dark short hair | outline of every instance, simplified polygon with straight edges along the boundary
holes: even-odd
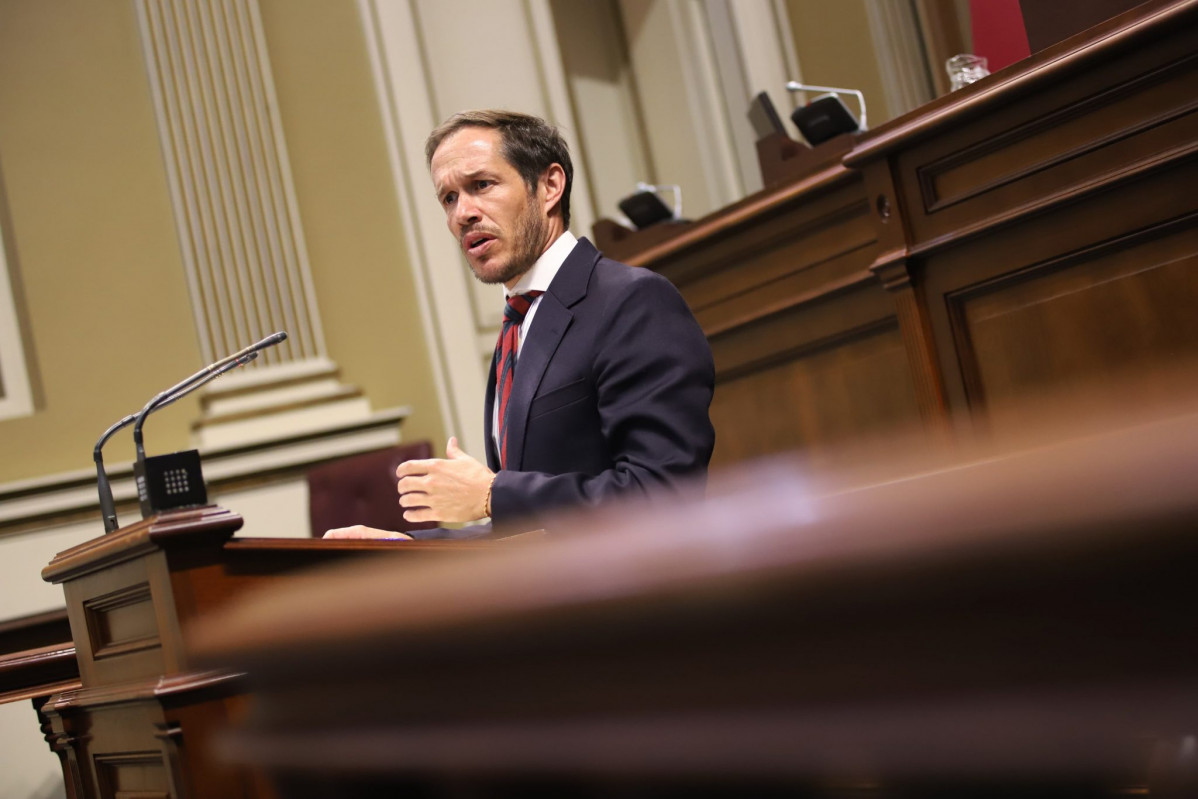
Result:
[[[569,205],[573,176],[573,168],[567,144],[556,127],[535,116],[502,110],[477,110],[455,113],[429,134],[425,147],[426,159],[429,166],[436,150],[446,138],[464,128],[477,127],[499,130],[502,141],[501,154],[520,174],[530,193],[534,191],[541,175],[553,164],[560,164],[565,174],[565,187],[560,204],[564,224],[568,229],[570,216]]]

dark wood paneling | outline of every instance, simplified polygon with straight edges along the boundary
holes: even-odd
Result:
[[[1111,281],[1099,251],[1148,246],[1155,237],[1170,236],[1172,251],[1124,256],[1147,266],[1186,256],[1187,215],[1198,213],[1198,146],[1198,1],[1154,0],[1130,15],[1052,49],[861,136],[841,162],[770,188],[693,224],[673,239],[657,243],[631,261],[660,271],[680,288],[710,340],[716,361],[717,462],[724,464],[793,447],[821,452],[919,419],[931,435],[987,428],[985,394],[1012,401],[1023,394],[1126,381],[1125,366],[1153,368],[1198,354],[1188,319],[1197,278],[1191,267],[1179,265],[1154,276]],[[1056,279],[1026,289],[1025,311],[997,313],[998,287],[1037,281],[1068,262],[1079,286],[1071,300],[1043,301],[1059,288]],[[1111,324],[1137,325],[1133,344],[1087,331],[1110,314]],[[887,346],[865,341],[885,328]],[[831,354],[845,348],[843,367]],[[1014,289],[1000,295],[1018,305]]]
[[[990,402],[1005,402],[1070,385],[1083,386],[1092,393],[1096,382],[1118,382],[1192,359],[1198,351],[1198,292],[1198,219],[1192,218],[1157,231],[1109,243],[1076,256],[1052,260],[947,295],[955,324],[969,402],[976,407]]]
[[[67,612],[65,608],[31,615],[0,622],[0,655],[70,641],[71,635]]]
[[[78,687],[80,683],[74,647],[71,643],[66,642],[0,655],[0,703],[45,697],[56,692]]]
[[[1035,53],[1139,5],[1143,0],[1019,0],[1030,49]]]
[[[1100,390],[1105,381],[1114,389],[1134,378],[1125,371],[1132,366],[1147,370],[1198,358],[1198,348],[1191,338],[1190,308],[1198,273],[1193,268],[1167,269],[1153,280],[1168,274],[1177,289],[1145,293],[1134,280],[1108,283],[1114,263],[1131,272],[1188,259],[1198,247],[1198,195],[1178,188],[1198,179],[1198,160],[1188,160],[1122,185],[1121,190],[1090,194],[1050,215],[1035,216],[1001,231],[1001,235],[979,238],[961,246],[936,251],[921,261],[921,281],[950,401],[960,412],[985,413],[985,394],[980,377],[991,368],[981,360],[994,357],[998,373],[1008,369],[1002,362],[1030,357],[1027,353],[1043,346],[1057,351],[1055,366],[1044,364],[1036,390]],[[1072,296],[1052,303],[1053,313],[1069,313],[1051,321],[1053,341],[1008,341],[1020,350],[1006,353],[991,345],[980,351],[971,340],[970,321],[964,318],[962,304],[976,293],[987,294],[1002,286],[1032,283],[1052,277],[1055,286],[1067,278],[1054,276],[1063,271],[1069,276]],[[1131,293],[1118,301],[1128,313],[1134,313],[1143,332],[1145,346],[1158,348],[1136,360],[1118,355],[1124,346],[1113,327],[1097,338],[1083,333],[1086,325],[1100,323],[1109,310],[1103,305],[1124,288]],[[1015,381],[998,393],[1013,399],[1017,384],[1032,389],[1033,383]],[[1113,341],[1108,356],[1097,356],[1097,341]],[[1071,346],[1078,347],[1076,357],[1066,351]],[[1036,293],[1039,289],[1029,286],[1020,291]]]
[[[148,583],[140,583],[92,598],[84,602],[84,607],[91,644],[91,655],[95,660],[159,646],[158,632],[154,617],[150,587]]]
[[[919,176],[905,187],[904,205],[915,241],[929,246],[948,243],[1074,200],[1080,194],[1111,187],[1170,161],[1198,155],[1198,105],[1189,87],[1198,83],[1198,30],[1178,29],[1142,50],[1129,51],[1058,83],[914,146],[896,156],[901,170]]]
[[[84,685],[108,684],[160,674],[167,672],[160,618],[151,599],[150,587],[151,575],[144,560],[137,559],[114,564],[109,571],[86,574],[64,586],[73,630],[81,678]],[[128,599],[132,604],[119,604]]]
[[[829,475],[779,462],[709,499],[579,522],[578,532],[514,554],[495,552],[397,581],[393,572],[364,566],[236,604],[194,632],[199,651],[252,672],[260,704],[230,748],[233,757],[288,773],[287,796],[652,796],[1059,796],[1171,795],[1169,780],[1185,774],[1156,769],[1190,736],[1198,702],[1192,618],[1198,606],[1191,566],[1198,554],[1198,498],[1191,485],[1198,466],[1198,415],[1138,424],[1008,451],[971,451],[958,462],[909,464],[879,480],[876,472]],[[369,697],[370,701],[335,702],[337,693]],[[396,689],[396,674],[418,690]],[[310,794],[299,774],[316,780]]]
[[[717,467],[765,455],[797,450],[809,451],[817,461],[836,452],[838,445],[879,436],[916,425],[920,418],[902,341],[895,321],[886,319],[875,325],[846,334],[840,339],[808,348],[721,380],[710,412],[718,433],[714,462]]]
[[[118,799],[167,799],[171,795],[168,774],[161,752],[130,752],[110,755],[97,755],[93,760],[102,796],[114,796]]]
[[[1198,99],[1177,90],[1196,81],[1197,54],[1120,84],[1041,117],[1035,117],[999,135],[934,162],[919,170],[925,210],[930,213],[1011,186],[1037,175],[1037,193],[1045,195],[1065,191],[1085,182],[1107,177],[1132,166],[1145,157],[1192,143]]]

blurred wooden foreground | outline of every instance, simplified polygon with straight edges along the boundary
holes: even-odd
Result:
[[[918,457],[882,470],[814,475],[787,459],[739,471],[714,485],[708,499],[627,507],[554,525],[563,535],[425,563],[368,562],[289,583],[201,620],[189,641],[199,660],[247,672],[253,712],[223,740],[223,757],[273,773],[283,796],[526,796],[822,795],[841,792],[907,796],[1032,790],[1060,795],[1191,794],[1198,718],[1198,580],[1198,413],[1186,413],[1113,430],[1011,447]]]

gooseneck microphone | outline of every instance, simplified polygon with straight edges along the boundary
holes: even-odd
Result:
[[[140,414],[128,414],[108,428],[96,443],[93,453],[93,457],[97,471],[97,486],[105,533],[113,532],[119,527],[112,490],[103,462],[102,449],[112,435],[136,421]],[[205,374],[204,378],[182,390],[168,396],[159,403],[156,408],[165,407],[228,371],[250,361],[257,357],[259,353],[255,352],[242,360],[235,361],[220,368],[213,372]]]
[[[93,452],[93,459],[96,465],[99,500],[105,532],[113,532],[119,527],[110,483],[103,464],[102,450],[107,441],[117,432],[131,424],[135,424],[134,436],[137,448],[137,462],[135,469],[144,517],[146,503],[144,487],[145,456],[141,433],[142,425],[149,414],[178,400],[225,373],[248,363],[257,358],[260,351],[281,342],[287,338],[287,333],[280,331],[236,353],[218,361],[154,397],[140,412],[127,415],[108,428],[96,443]],[[198,475],[198,453],[179,453],[185,455],[194,455]]]
[[[249,346],[206,367],[151,399],[136,416],[134,424],[133,437],[136,448],[137,461],[144,464],[145,458],[142,430],[146,417],[156,410],[190,393],[221,374],[250,362],[255,358],[260,351],[278,344],[287,338],[287,332],[279,331]]]
[[[114,532],[118,526],[113,495],[108,477],[103,463],[102,448],[112,435],[132,423],[136,418],[136,414],[129,414],[109,427],[98,440],[93,451],[93,458],[96,465],[97,475],[97,487],[105,533]]]

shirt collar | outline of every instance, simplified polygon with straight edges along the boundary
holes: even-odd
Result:
[[[504,287],[505,298],[517,294],[522,294],[531,291],[546,291],[566,259],[577,243],[577,238],[568,230],[563,232],[522,277],[511,290]]]

